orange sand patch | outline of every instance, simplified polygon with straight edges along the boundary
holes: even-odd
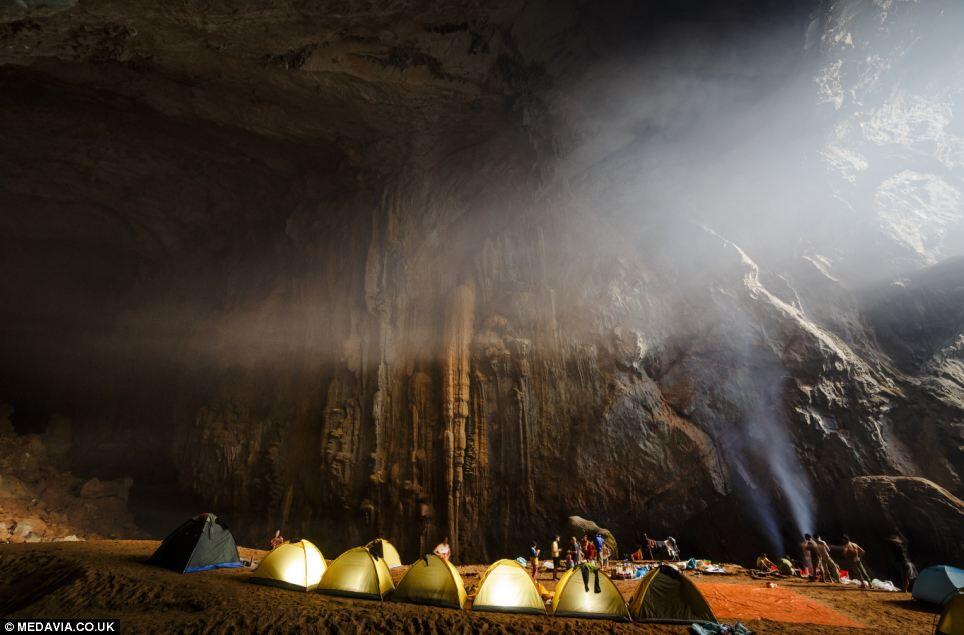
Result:
[[[758,585],[700,582],[696,584],[718,618],[738,618],[742,620],[767,620],[794,623],[805,623],[841,627],[864,628],[863,624],[859,623],[819,602],[801,594],[782,587],[768,588],[762,582]]]

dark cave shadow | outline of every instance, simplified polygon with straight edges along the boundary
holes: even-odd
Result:
[[[893,599],[885,600],[887,603],[904,610],[935,615],[935,616],[940,614],[940,608],[931,606],[913,599]]]

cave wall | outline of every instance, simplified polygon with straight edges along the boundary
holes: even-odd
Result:
[[[913,476],[938,484],[931,513],[951,526],[960,519],[962,391],[958,273],[954,224],[919,253],[893,231],[894,210],[873,207],[881,196],[839,163],[842,150],[867,152],[868,141],[837,134],[855,127],[887,87],[903,86],[904,61],[874,87],[862,80],[867,51],[843,45],[856,17],[890,20],[887,33],[871,31],[866,46],[900,50],[905,15],[875,5],[765,2],[739,8],[717,2],[696,18],[688,4],[616,3],[608,14],[579,3],[496,3],[488,7],[435,3],[375,12],[336,3],[147,8],[102,1],[6,17],[0,30],[2,161],[2,276],[3,398],[28,414],[18,425],[41,430],[53,410],[74,418],[73,464],[82,473],[133,477],[132,505],[186,496],[226,517],[243,543],[258,544],[275,529],[313,539],[327,555],[384,534],[410,559],[447,534],[463,562],[511,556],[579,514],[611,529],[622,543],[667,532],[707,557],[750,558],[768,539],[765,516],[786,543],[799,528],[791,499],[812,497],[811,522],[836,533],[856,524],[878,535],[908,523],[884,514],[871,524],[858,524],[859,505],[840,504],[837,490],[853,488],[862,502],[876,500],[856,478]],[[764,141],[789,139],[802,120],[829,136],[794,141],[769,167],[738,162]],[[912,141],[889,152],[877,182],[929,166]],[[802,174],[780,201],[758,181]],[[809,103],[802,119],[770,117],[788,99]],[[780,453],[795,470],[783,484],[769,459]],[[856,265],[864,249],[874,249],[875,278]],[[809,189],[830,193],[794,206],[789,196]],[[929,557],[956,557],[961,545],[949,541]],[[954,186],[961,179],[955,163],[939,174]],[[895,288],[889,275],[920,270]],[[792,218],[777,236],[770,217]],[[748,46],[761,33],[791,34]],[[759,133],[760,119],[779,132]]]

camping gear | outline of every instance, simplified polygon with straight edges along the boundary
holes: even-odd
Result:
[[[660,565],[653,569],[641,580],[633,597],[629,603],[630,614],[635,620],[680,623],[706,622],[713,623],[718,621],[704,598],[693,582],[672,566]]]
[[[948,600],[944,606],[935,631],[936,635],[960,635],[964,634],[964,593],[957,593]]]
[[[612,581],[601,571],[592,569],[585,563],[566,572],[557,584],[552,604],[552,615],[563,617],[578,617],[630,621],[629,612],[621,594]],[[595,582],[592,586],[583,580],[586,572],[598,580],[599,592],[595,590]]]
[[[526,568],[514,560],[502,559],[492,564],[483,575],[473,602],[472,610],[500,612],[526,613],[543,615],[546,613],[544,604],[539,595],[536,587]]]
[[[912,593],[914,599],[933,604],[941,605],[961,589],[964,588],[964,570],[945,565],[939,565],[926,568],[921,571],[913,586]]]
[[[366,547],[355,547],[341,554],[327,569],[322,577],[317,589],[322,594],[381,600],[395,588],[388,568],[383,558],[376,558]]]
[[[147,562],[181,573],[188,573],[218,568],[238,568],[243,567],[234,537],[226,525],[212,513],[202,513],[185,522],[166,537]]]
[[[365,546],[377,557],[384,558],[389,569],[403,566],[400,557],[396,548],[388,541],[382,538],[377,538],[369,543]]]
[[[752,632],[741,623],[738,622],[732,625],[713,623],[695,623],[690,626],[690,632],[694,635],[752,635]]]
[[[277,547],[265,556],[252,576],[252,582],[302,591],[310,591],[317,587],[327,567],[324,557],[315,545],[305,539],[295,543],[286,542]]]
[[[415,562],[400,581],[393,596],[394,600],[417,604],[425,604],[458,609],[462,609],[467,598],[462,578],[454,566],[450,562],[432,554],[427,554]]]

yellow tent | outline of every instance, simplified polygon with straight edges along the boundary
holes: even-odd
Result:
[[[332,562],[323,576],[318,587],[318,591],[325,594],[374,599],[382,599],[394,590],[394,583],[383,558],[376,558],[364,547],[356,547],[345,552]]]
[[[515,560],[502,559],[496,562],[489,567],[481,578],[478,590],[473,602],[472,610],[486,611],[545,614],[545,606],[527,570]]]
[[[390,569],[403,566],[397,549],[388,541],[382,538],[378,538],[365,545],[370,550],[374,550],[373,553],[378,553],[378,548],[381,547],[381,555]]]
[[[400,601],[418,604],[426,604],[459,609],[463,608],[466,598],[466,594],[461,576],[451,563],[433,554],[428,554],[414,563],[399,583],[393,598]]]
[[[597,568],[584,564],[567,571],[556,586],[552,604],[552,614],[561,617],[573,617],[596,618],[630,621],[630,616],[627,606],[621,594],[612,581]],[[597,579],[599,591],[596,593]]]
[[[935,631],[939,635],[960,635],[964,634],[964,593],[958,593],[953,596],[945,603]]]
[[[267,554],[251,577],[253,582],[304,591],[309,591],[317,587],[326,569],[326,562],[319,550],[310,541],[302,540],[295,543],[284,543]]]
[[[692,581],[672,566],[660,565],[646,574],[640,582],[634,595],[628,604],[632,618],[638,621],[650,621],[675,623],[712,622],[717,621],[705,599]]]

